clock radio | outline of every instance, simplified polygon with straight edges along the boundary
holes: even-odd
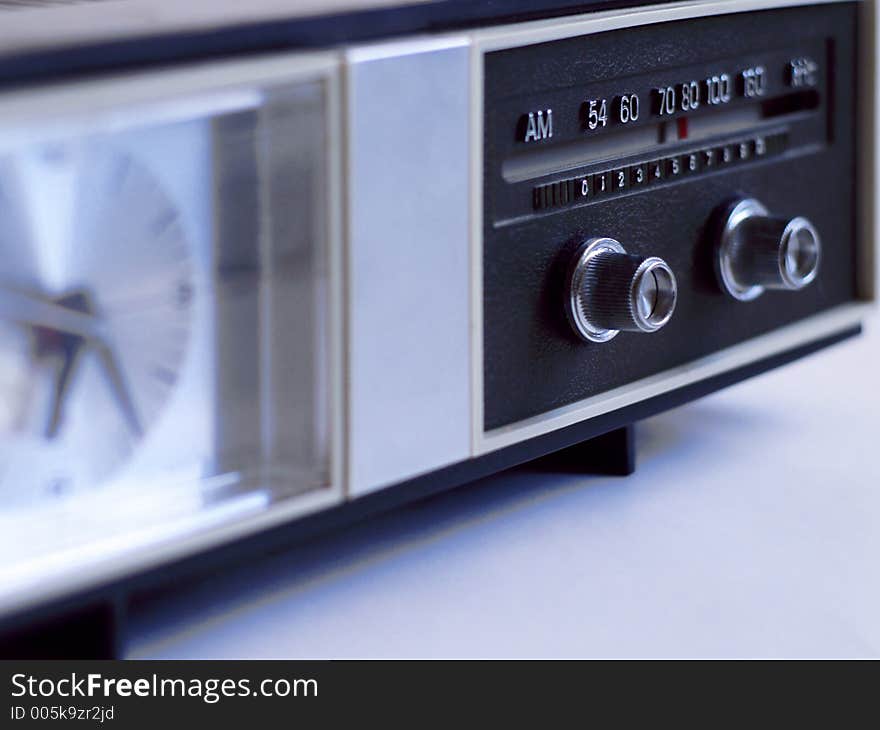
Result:
[[[585,469],[627,474],[634,468],[633,423],[857,334],[874,296],[873,3],[707,0],[667,3],[520,1],[501,5],[474,2],[204,3],[121,1],[3,7],[0,28],[0,619],[5,654],[114,655],[125,642],[125,611],[141,595],[393,507],[539,457]]]

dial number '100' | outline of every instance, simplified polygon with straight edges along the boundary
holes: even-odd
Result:
[[[706,95],[708,104],[713,105],[726,104],[732,99],[732,81],[730,75],[726,73],[721,74],[710,76],[705,81],[707,93]]]

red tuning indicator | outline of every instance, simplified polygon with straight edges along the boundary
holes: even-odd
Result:
[[[684,140],[688,138],[688,118],[684,117],[681,117],[676,120],[677,122],[677,135],[679,140]]]

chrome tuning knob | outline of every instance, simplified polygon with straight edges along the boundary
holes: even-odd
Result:
[[[771,216],[763,205],[753,199],[743,199],[730,206],[722,217],[716,252],[716,272],[721,288],[735,298],[742,301],[753,300],[768,289],[785,290],[800,290],[814,280],[818,271],[821,254],[821,242],[818,232],[810,221],[803,217],[788,219]]]
[[[673,272],[665,261],[657,257],[644,257],[628,254],[619,242],[610,238],[593,238],[581,245],[575,255],[568,274],[566,305],[568,318],[574,330],[582,339],[593,342],[605,342],[616,336],[620,331],[655,332],[665,325],[673,314],[677,297],[677,283]]]

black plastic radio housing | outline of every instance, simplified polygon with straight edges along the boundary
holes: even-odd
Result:
[[[618,30],[487,53],[484,78],[483,361],[485,431],[507,426],[689,362],[856,298],[856,185],[856,3],[725,15]],[[564,280],[575,246],[599,235],[618,239],[631,254],[660,256],[670,264],[678,280],[678,302],[671,323],[652,335],[623,333],[607,343],[586,343],[575,335],[564,316]],[[824,248],[817,280],[798,293],[771,292],[745,304],[723,293],[716,281],[713,258],[717,212],[730,200],[755,197],[777,216],[807,215],[821,233]],[[761,93],[746,97],[742,73],[759,67],[765,71]],[[640,99],[638,120],[620,121],[620,99],[634,92]],[[729,100],[721,101],[716,83],[714,106],[707,98],[707,82],[723,73],[729,78]],[[682,109],[681,86],[692,80],[702,101],[697,108]],[[659,88],[678,91],[672,114],[658,114]],[[806,59],[815,64],[812,79],[792,79],[792,67]],[[606,100],[605,127],[594,114],[591,130],[588,105]],[[552,136],[541,137],[534,115],[552,116]],[[722,156],[729,145],[733,157],[725,165]]]

